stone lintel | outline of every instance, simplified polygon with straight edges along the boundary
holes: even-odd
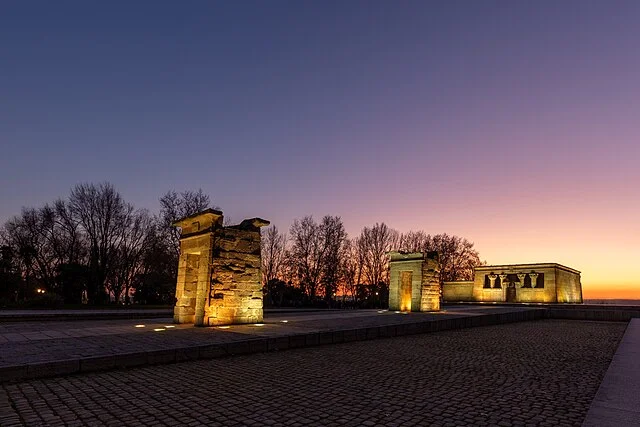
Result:
[[[421,252],[410,252],[392,251],[388,253],[390,261],[394,262],[403,261],[419,261],[424,259],[424,254]]]
[[[211,209],[207,209],[205,210],[178,220],[171,225],[182,228],[182,236],[190,235],[196,233],[210,230],[217,226],[222,226],[223,216],[222,211]],[[193,227],[195,223],[197,226]]]
[[[267,226],[271,223],[268,221],[257,217],[243,220],[240,224],[232,226],[226,227],[227,228],[244,230],[255,231],[259,231],[260,226],[261,227]]]
[[[514,264],[494,265],[490,265],[478,266],[473,269],[476,271],[504,271],[510,273],[515,273],[520,271],[527,273],[533,270],[544,268],[556,268],[564,270],[573,273],[578,274],[582,273],[580,271],[573,269],[557,263],[528,263],[524,264]]]

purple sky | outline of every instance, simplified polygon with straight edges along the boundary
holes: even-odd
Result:
[[[164,1],[108,2],[7,0],[0,3],[0,222],[19,212],[22,206],[37,206],[67,194],[75,183],[110,181],[135,205],[157,211],[157,198],[169,189],[202,189],[235,221],[259,215],[286,229],[296,216],[341,215],[351,235],[379,220],[396,228],[460,234],[474,242],[489,263],[555,261],[583,271],[583,283],[632,287],[640,283],[640,229],[640,2],[636,1],[298,1],[186,2]]]

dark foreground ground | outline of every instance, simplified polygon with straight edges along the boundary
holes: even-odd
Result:
[[[625,329],[626,323],[543,320],[537,321],[342,344],[227,358],[49,379],[1,385],[25,425],[186,425],[190,426],[279,425],[385,425],[390,426],[525,425],[548,426],[581,424]]]

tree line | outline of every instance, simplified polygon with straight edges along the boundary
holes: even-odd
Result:
[[[473,243],[461,237],[445,234],[430,235],[423,231],[412,231],[401,233],[380,222],[364,228],[357,237],[349,238],[340,217],[327,215],[317,223],[311,215],[294,221],[286,235],[273,225],[264,230],[262,238],[262,263],[266,305],[281,306],[312,305],[351,307],[384,307],[388,304],[389,278],[388,253],[393,250],[409,252],[424,252],[435,251],[439,253],[441,268],[441,281],[472,280],[474,267],[482,263]]]
[[[160,198],[160,211],[156,216],[125,201],[111,183],[97,184],[80,184],[74,187],[66,199],[58,199],[39,208],[23,208],[21,213],[7,221],[0,231],[0,306],[82,304],[100,305],[112,301],[130,303],[132,298],[138,303],[155,304],[173,304],[179,249],[179,233],[171,224],[178,219],[205,209],[210,205],[210,198],[200,190],[181,192],[169,191]]]
[[[174,304],[179,252],[179,230],[172,226],[175,221],[213,206],[209,197],[200,190],[180,192],[169,191],[160,197],[160,211],[154,215],[125,201],[112,184],[80,184],[74,187],[67,198],[56,200],[39,208],[23,208],[21,213],[7,221],[0,230],[0,306],[51,306],[83,304],[100,305],[108,302],[165,305]],[[482,262],[472,243],[462,238],[445,234],[429,235],[422,231],[399,232],[382,223],[364,227],[358,236],[350,238],[340,217],[327,215],[318,222],[311,216],[295,220],[286,234],[273,225],[263,230],[262,245],[262,275],[266,306],[293,306],[312,305],[354,307],[384,307],[388,300],[388,251],[439,251],[443,281],[471,279],[474,267]]]

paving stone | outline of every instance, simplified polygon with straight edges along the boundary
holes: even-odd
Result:
[[[447,331],[435,333],[303,348],[281,352],[269,352],[159,366],[148,366],[120,371],[99,372],[0,385],[0,396],[5,392],[8,407],[25,425],[292,425],[346,425],[424,426],[555,425],[580,426],[625,329],[625,323],[553,320],[538,321]]]

